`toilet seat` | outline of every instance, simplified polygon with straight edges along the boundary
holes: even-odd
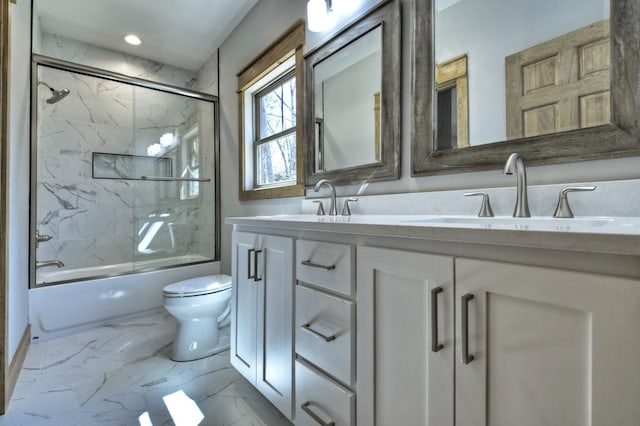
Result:
[[[186,297],[201,296],[215,293],[230,289],[231,287],[231,277],[224,275],[209,275],[185,280],[173,283],[168,285],[163,288],[163,295],[166,297],[174,297],[172,298]]]

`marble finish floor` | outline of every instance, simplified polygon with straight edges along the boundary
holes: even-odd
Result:
[[[75,425],[175,425],[179,426],[212,425],[264,425],[268,426],[291,425],[288,421],[229,364],[229,350],[204,359],[188,362],[173,362],[169,357],[172,336],[175,329],[175,320],[166,311],[158,311],[144,316],[114,323],[108,326],[53,340],[34,343],[30,347],[7,413],[0,417],[0,425],[27,425],[31,426],[48,425],[70,426]],[[191,398],[205,417],[199,423],[174,420],[162,398],[171,394]],[[182,409],[183,414],[189,410]]]

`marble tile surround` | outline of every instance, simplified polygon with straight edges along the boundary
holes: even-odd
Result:
[[[270,426],[291,425],[288,421],[234,369],[230,365],[228,351],[200,360],[180,363],[169,360],[170,347],[175,325],[174,318],[163,310],[126,320],[119,320],[105,327],[31,345],[6,415],[0,417],[0,426],[98,425],[139,425],[139,416],[147,411],[154,426],[174,424],[161,397],[182,390],[197,404],[205,417],[200,425],[263,425]]]
[[[192,203],[178,201],[179,184],[137,181],[92,179],[91,152],[145,155],[147,146],[157,141],[164,132],[177,130],[182,133],[205,116],[214,116],[210,104],[146,89],[135,89],[131,86],[43,67],[38,78],[56,88],[70,88],[72,93],[53,106],[43,102],[50,94],[42,85],[39,90],[41,110],[39,114],[38,213],[37,221],[40,233],[54,236],[51,241],[38,245],[37,260],[59,259],[70,269],[125,263],[142,260],[136,253],[136,218],[143,218],[152,213],[171,213],[171,221],[176,225],[174,230],[175,244],[171,256],[197,252],[213,258],[215,235],[213,211],[201,212],[207,205],[210,211],[214,195],[206,193]],[[44,33],[42,40],[42,54],[182,87],[202,86],[212,82],[207,72],[202,71],[204,81],[200,83],[198,74],[58,36]],[[201,144],[202,175],[213,176],[213,170],[205,170],[205,166],[213,163],[213,145]],[[214,131],[201,125],[202,140],[209,140]]]

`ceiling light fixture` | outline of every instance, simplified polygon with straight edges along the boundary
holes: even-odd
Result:
[[[134,34],[129,34],[124,37],[124,39],[125,41],[130,44],[136,46],[141,44],[141,39],[137,36]]]
[[[309,31],[314,32],[320,32],[328,30],[331,25],[335,23],[337,16],[344,16],[351,13],[356,6],[363,1],[351,0],[308,0],[307,7],[307,22]]]
[[[331,10],[331,0],[309,0],[307,4],[307,22],[309,31],[314,32],[321,32],[327,29],[329,22],[329,14]]]
[[[175,139],[173,133],[164,133],[160,138],[160,143],[162,147],[167,148],[173,145]]]

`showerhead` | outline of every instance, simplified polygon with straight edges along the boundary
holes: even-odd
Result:
[[[70,93],[70,90],[65,88],[66,89],[58,90],[51,89],[52,95],[52,96],[45,101],[49,104],[53,104],[61,100],[65,97]]]
[[[65,88],[66,89],[56,90],[47,84],[47,83],[41,81],[37,83],[45,86],[51,90],[52,96],[45,101],[49,104],[54,104],[61,100],[65,97],[70,93],[70,90]]]

